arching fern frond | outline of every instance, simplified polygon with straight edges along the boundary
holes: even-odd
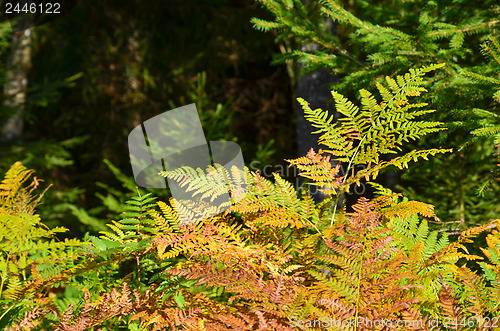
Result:
[[[430,133],[436,132],[444,129],[441,122],[419,121],[415,119],[436,110],[425,110],[426,103],[413,103],[410,98],[418,96],[425,91],[423,76],[427,73],[442,68],[445,64],[436,64],[416,69],[412,69],[404,75],[394,78],[386,77],[385,84],[377,83],[376,87],[383,100],[379,102],[373,94],[365,90],[360,90],[361,108],[336,91],[332,91],[336,110],[343,115],[334,126],[334,115],[329,115],[328,111],[319,109],[312,110],[306,101],[300,98],[298,100],[304,111],[305,116],[317,130],[313,133],[320,134],[319,143],[327,146],[332,159],[347,164],[347,170],[343,173],[339,173],[339,165],[335,168],[329,165],[330,156],[322,156],[321,150],[317,155],[313,150],[305,157],[287,161],[300,168],[302,176],[312,179],[320,186],[326,186],[325,191],[333,195],[348,192],[351,185],[355,183],[359,184],[361,179],[371,180],[377,177],[382,170],[392,165],[401,169],[408,166],[409,162],[450,151],[445,149],[415,150],[394,158],[390,161],[381,161],[381,155],[400,152],[403,143],[412,140],[416,140]],[[349,175],[350,169],[363,168],[356,174]]]

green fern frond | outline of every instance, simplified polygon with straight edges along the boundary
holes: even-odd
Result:
[[[34,170],[27,169],[21,162],[15,162],[6,173],[4,178],[0,184],[0,213],[4,214],[23,213],[31,215],[47,190],[50,186],[46,188],[43,192],[37,195],[33,194],[34,190],[38,187],[41,180],[37,180],[35,176],[32,183],[24,188],[23,185],[30,179],[34,172]]]
[[[93,237],[91,238],[94,245],[105,254],[125,253],[125,254],[148,249],[148,244],[152,242],[153,238],[158,232],[158,227],[153,219],[154,215],[158,215],[154,209],[157,205],[153,202],[157,199],[149,194],[136,196],[127,201],[124,207],[125,211],[121,214],[122,218],[119,222],[113,220],[106,225],[113,231],[100,231],[100,238]]]
[[[184,191],[187,199],[177,200],[173,200],[173,205],[183,224],[208,217],[219,213],[229,208],[232,204],[237,203],[245,197],[247,184],[249,179],[248,169],[240,170],[236,166],[232,166],[229,170],[219,164],[207,167],[206,172],[200,168],[196,169],[189,167],[181,167],[172,171],[162,172],[159,174],[176,182]]]
[[[416,121],[415,119],[434,110],[422,110],[426,103],[411,103],[409,98],[418,96],[425,91],[423,76],[427,73],[442,68],[445,64],[437,64],[415,69],[410,69],[409,73],[395,78],[386,77],[385,84],[377,83],[377,88],[382,98],[383,102],[378,102],[373,94],[365,90],[360,90],[362,109],[336,91],[331,91],[335,104],[336,110],[344,116],[334,125],[334,117],[326,111],[320,109],[312,110],[306,101],[298,99],[303,108],[306,119],[317,129],[314,133],[320,133],[319,142],[330,148],[326,151],[337,161],[348,163],[348,168],[344,177],[337,175],[338,169],[327,165],[330,157],[322,157],[312,151],[307,157],[287,161],[303,170],[301,175],[311,179],[320,186],[326,186],[326,192],[333,195],[348,191],[350,186],[355,183],[359,185],[361,179],[371,180],[377,177],[381,171],[391,165],[401,168],[408,167],[408,163],[422,158],[426,159],[438,153],[444,153],[452,151],[448,149],[415,150],[386,162],[380,160],[382,154],[395,153],[400,150],[404,142],[411,140],[416,140],[427,134],[439,131],[444,129],[441,122]],[[347,177],[350,169],[358,166],[364,166],[357,174]]]

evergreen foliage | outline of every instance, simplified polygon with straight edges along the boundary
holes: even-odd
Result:
[[[467,111],[457,111],[457,115],[462,115],[465,121],[454,122],[455,125],[463,125],[468,127],[472,127],[471,133],[472,137],[463,144],[462,148],[478,139],[493,138],[493,145],[498,149],[497,154],[498,161],[500,161],[500,114],[497,106],[490,110],[474,108]],[[489,61],[489,65],[485,68],[474,68],[474,71],[470,70],[464,70],[462,74],[471,80],[471,84],[476,83],[484,88],[485,93],[492,93],[493,97],[497,104],[500,103],[500,79],[497,77],[500,72],[500,40],[490,35],[482,45],[481,43],[482,52]],[[500,162],[492,170],[480,187],[478,191],[480,195],[484,196],[486,190],[500,178]]]

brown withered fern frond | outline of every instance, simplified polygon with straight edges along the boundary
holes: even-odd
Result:
[[[84,297],[84,303],[82,307],[75,310],[72,304],[62,315],[61,320],[56,327],[55,331],[83,331],[109,320],[117,316],[126,316],[136,311],[141,305],[142,299],[137,290],[131,291],[126,282],[121,285],[121,291],[114,288],[108,293],[106,293],[95,301],[91,301],[89,292],[85,292]]]
[[[401,318],[401,313],[416,304],[421,299],[413,296],[411,290],[417,286],[410,283],[415,276],[411,266],[412,260],[403,254],[394,244],[388,228],[382,226],[382,215],[378,210],[385,205],[386,200],[382,199],[371,201],[362,197],[354,207],[354,213],[347,213],[346,218],[340,220],[324,232],[330,239],[326,242],[327,252],[314,256],[321,264],[314,270],[307,271],[316,280],[310,288],[310,292],[317,300],[316,304],[319,308],[315,314],[317,318],[326,318],[339,321],[350,319],[363,321]],[[358,325],[358,330],[363,330],[368,327],[362,323]]]

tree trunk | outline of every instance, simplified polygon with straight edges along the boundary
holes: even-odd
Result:
[[[13,111],[13,115],[10,116],[2,126],[1,131],[1,140],[10,142],[20,138],[23,132],[24,127],[23,118],[23,113],[25,109],[26,95],[26,91],[28,83],[28,73],[31,63],[31,50],[30,46],[31,40],[31,29],[13,33],[11,48],[12,47],[11,55],[6,66],[6,77],[4,87],[4,108]]]
[[[302,70],[300,62],[297,69],[297,79],[295,87],[296,96],[305,99],[310,105],[312,109],[320,108],[324,110],[329,109],[330,113],[334,115],[335,121],[340,117],[340,113],[336,112],[332,107],[328,107],[326,101],[332,98],[330,86],[338,79],[327,68],[304,75],[300,74]],[[315,131],[310,122],[305,119],[302,107],[296,101],[297,113],[297,149],[299,157],[306,155],[308,151],[312,148],[317,152],[321,148],[326,147],[318,145],[319,134],[311,134]],[[311,192],[316,202],[322,201],[327,196],[323,193],[318,191],[318,187],[310,186]],[[301,51],[308,52],[319,50],[319,45],[311,43],[302,46]],[[331,30],[332,34],[336,34],[332,20],[328,20],[327,27]],[[335,159],[331,161],[335,165]],[[305,4],[307,0],[301,1]],[[300,179],[300,184],[302,184],[302,179]]]

